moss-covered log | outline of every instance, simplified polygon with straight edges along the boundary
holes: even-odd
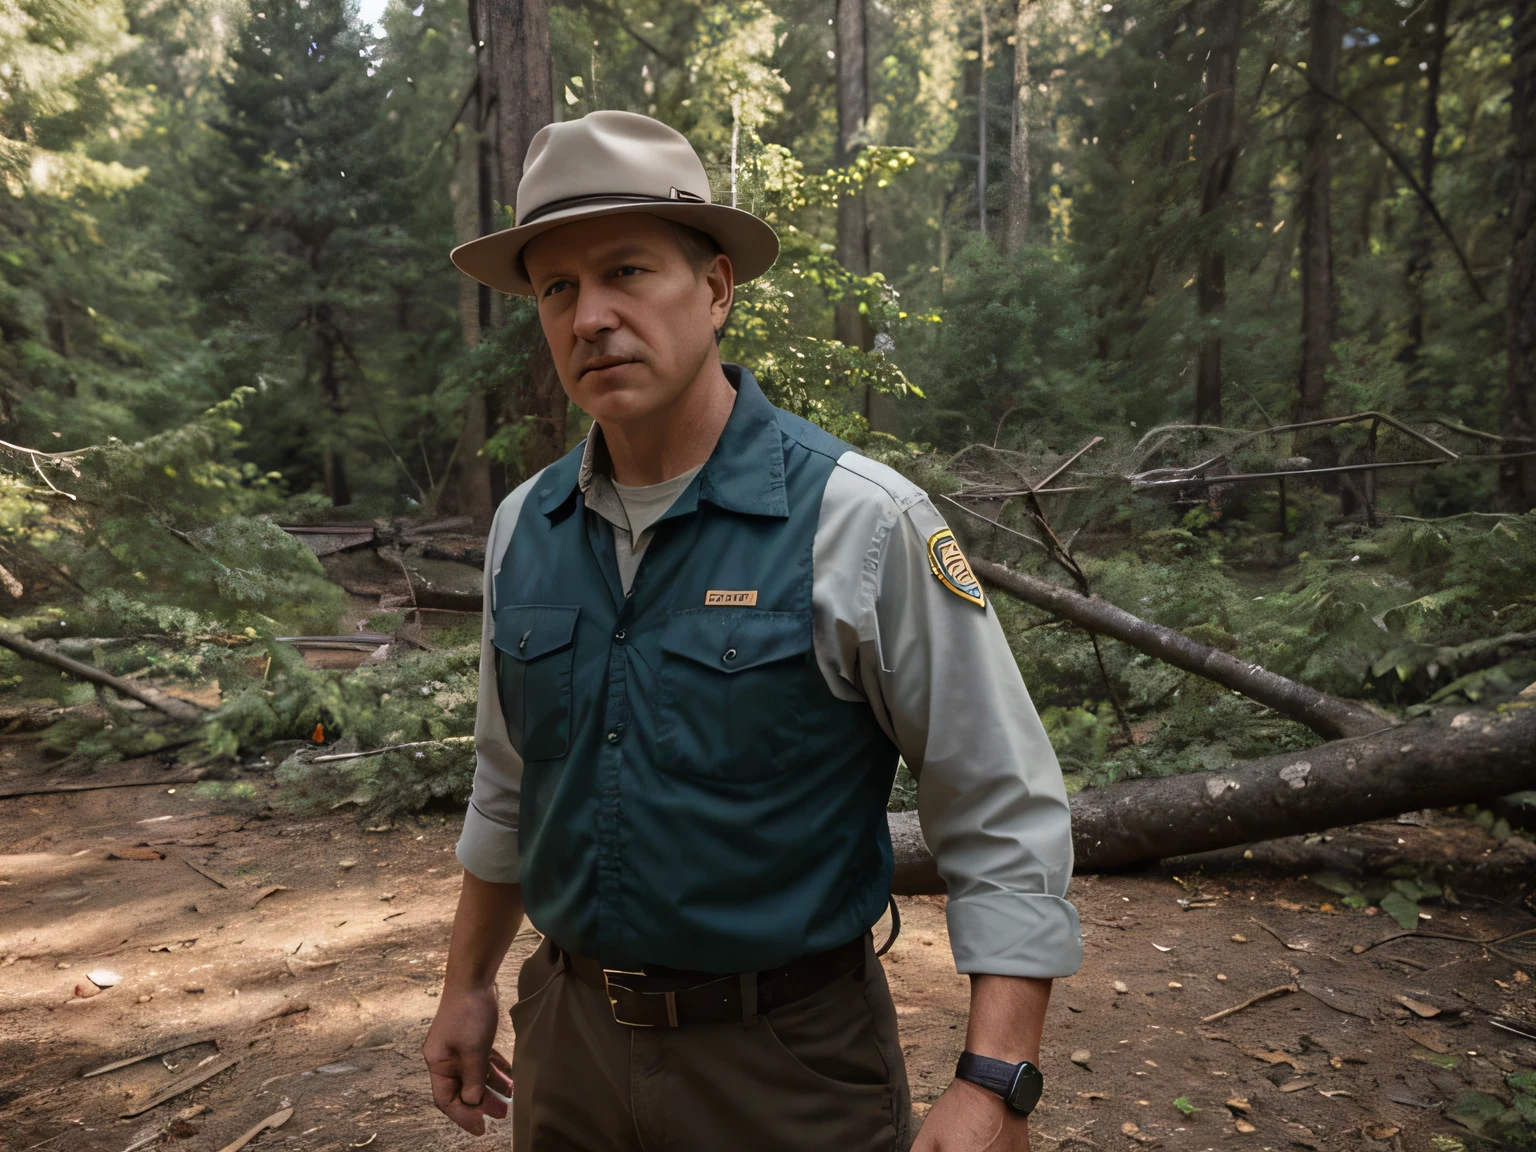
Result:
[[[1300,752],[1235,763],[1225,771],[1129,781],[1083,791],[1072,797],[1073,835],[1076,872],[1098,872],[1143,862],[1396,816],[1403,812],[1486,800],[1527,787],[1536,776],[1536,703],[1521,700],[1498,710],[1445,711],[1368,735],[1330,742]],[[922,839],[915,812],[889,816],[897,860],[893,889],[898,894],[937,893],[945,887]]]

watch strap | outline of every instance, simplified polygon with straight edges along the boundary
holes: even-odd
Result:
[[[1017,1072],[1017,1065],[1001,1060],[963,1051],[956,1065],[956,1077],[978,1085],[1006,1098],[1012,1088]]]

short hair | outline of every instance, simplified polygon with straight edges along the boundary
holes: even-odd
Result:
[[[669,219],[661,218],[673,234],[685,259],[697,275],[701,275],[717,256],[723,254],[723,249],[713,236],[699,229]],[[719,329],[715,331],[716,344],[720,343],[725,325],[729,323],[730,311]],[[734,293],[731,308],[734,309]]]

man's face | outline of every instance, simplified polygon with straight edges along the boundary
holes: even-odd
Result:
[[[599,422],[622,424],[651,417],[673,405],[698,376],[714,347],[714,331],[726,321],[732,293],[731,262],[722,255],[701,271],[688,260],[672,227],[658,218],[644,213],[627,213],[574,222],[535,237],[523,250],[523,261],[535,291],[541,324],[562,382],[572,402]]]

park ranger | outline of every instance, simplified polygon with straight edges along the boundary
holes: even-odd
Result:
[[[470,1132],[503,1115],[514,1080],[513,1147],[519,1152],[885,1151],[910,1145],[910,1101],[894,1010],[870,931],[885,911],[893,866],[885,808],[899,756],[919,779],[918,814],[948,891],[947,920],[956,965],[972,978],[970,1021],[956,1079],[929,1113],[914,1147],[939,1152],[1027,1149],[1027,1113],[1040,1093],[1039,1044],[1051,978],[1073,973],[1082,955],[1076,913],[1064,897],[1071,868],[1069,812],[1057,764],[994,612],[953,536],[919,487],[768,401],[749,370],[720,362],[718,342],[737,284],[765,273],[779,251],[775,232],[752,214],[712,203],[705,169],[683,136],[649,117],[606,110],[545,128],[531,142],[517,194],[517,226],[456,248],[454,263],[492,289],[533,297],[563,387],[594,424],[583,444],[518,487],[499,507],[488,539],[475,781],[458,852],[465,871],[440,1004],[424,1047],[437,1107]],[[511,1065],[493,1048],[499,1016],[494,978],[525,914],[544,939],[519,972]]]

